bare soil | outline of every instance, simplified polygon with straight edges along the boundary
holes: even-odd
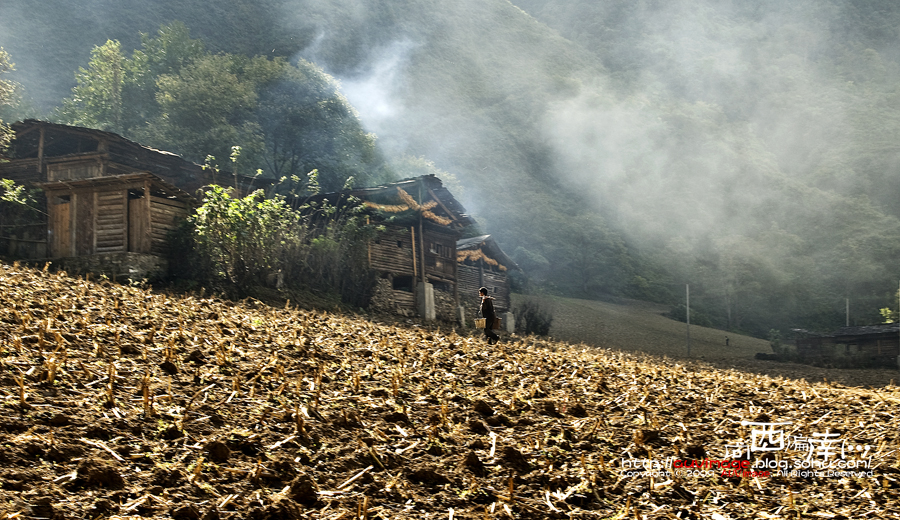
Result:
[[[793,380],[658,357],[537,339],[508,337],[491,348],[475,332],[382,323],[354,316],[267,306],[255,301],[229,302],[202,296],[179,296],[0,264],[0,518],[309,519],[690,518],[896,518],[900,477],[897,460],[899,388],[863,389],[833,382]],[[622,467],[625,460],[722,459],[726,444],[748,439],[751,431],[741,420],[791,421],[787,433],[839,432],[852,460],[872,459],[872,477],[781,476],[735,478],[720,475],[627,476]],[[771,453],[747,452],[753,462]]]

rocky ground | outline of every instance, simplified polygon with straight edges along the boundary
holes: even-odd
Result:
[[[896,518],[900,503],[897,407],[900,389],[892,385],[866,389],[831,381],[796,380],[684,361],[510,336],[493,348],[469,332],[384,324],[351,316],[268,306],[252,301],[237,303],[197,295],[185,297],[0,264],[0,464],[0,518],[348,519],[655,518]],[[805,456],[803,442],[830,441],[835,451],[807,450],[811,459],[870,464],[871,475],[723,476],[721,470],[674,474],[673,460],[787,464]],[[726,450],[777,438],[776,428],[741,423],[775,424],[788,443],[783,449],[735,454]],[[666,466],[654,475],[641,475],[622,466],[638,464]]]

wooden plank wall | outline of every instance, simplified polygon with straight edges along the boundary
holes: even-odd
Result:
[[[102,163],[99,159],[90,159],[92,160],[66,162],[55,164],[50,164],[46,165],[48,181],[85,179],[101,176],[103,172]]]
[[[129,198],[128,203],[128,250],[132,252],[143,253],[149,252],[150,243],[148,229],[145,216],[147,212],[145,202],[143,198]]]
[[[459,264],[457,270],[460,304],[470,307],[478,304],[477,293],[480,287],[479,268],[476,266],[471,266],[463,264]]]
[[[447,235],[433,232],[435,231],[426,230],[425,242],[426,246],[426,250],[425,254],[427,270],[425,275],[431,275],[443,280],[454,280],[454,275],[456,259],[456,239],[455,235]]]
[[[494,304],[497,312],[507,312],[510,308],[510,291],[507,277],[505,273],[485,270],[484,276],[485,278],[485,285],[491,291],[490,295],[494,297]]]
[[[150,252],[154,254],[165,255],[169,252],[168,233],[176,229],[178,219],[188,217],[189,211],[186,203],[173,199],[150,196],[150,224],[151,229],[150,236],[151,243]]]
[[[370,241],[370,254],[371,262],[370,266],[372,269],[402,275],[413,276],[413,267],[411,235],[408,229],[389,228],[384,232],[379,234],[376,240]]]
[[[38,169],[39,162],[38,159],[18,159],[5,163],[0,163],[0,178],[5,178],[10,179],[19,184],[27,182],[43,182],[44,180],[42,173]]]
[[[75,204],[75,218],[74,227],[75,255],[78,256],[93,254],[94,244],[94,194],[89,192],[74,193],[72,197]]]
[[[457,273],[459,286],[460,302],[468,307],[473,304],[478,305],[477,295],[478,289],[482,286],[479,267],[459,263]],[[487,287],[490,295],[495,299],[494,304],[496,312],[505,312],[510,310],[510,290],[507,275],[502,272],[496,272],[485,269],[483,286]]]
[[[392,294],[393,300],[396,306],[401,309],[405,309],[411,313],[415,313],[414,294],[410,292],[396,290],[392,290]]]
[[[127,202],[127,190],[123,189],[95,192],[96,202],[96,222],[95,226],[96,242],[95,253],[124,252],[128,250],[127,237],[128,227],[126,206]]]

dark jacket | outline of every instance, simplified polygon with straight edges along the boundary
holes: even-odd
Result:
[[[482,316],[486,319],[488,324],[493,324],[496,317],[493,304],[493,297],[487,296],[483,298],[481,305],[481,312]]]

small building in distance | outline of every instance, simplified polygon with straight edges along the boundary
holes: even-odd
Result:
[[[214,180],[203,168],[172,153],[149,148],[110,132],[33,120],[12,124],[15,135],[4,162],[0,162],[0,177],[42,192],[37,201],[44,215],[24,222],[19,215],[0,215],[0,254],[31,260],[47,259],[69,271],[92,272],[137,279],[158,276],[166,271],[167,234],[176,227],[178,220],[188,216],[197,200],[190,194]]]
[[[837,366],[870,367],[897,367],[900,361],[900,327],[896,324],[865,326],[843,327],[830,334],[820,335],[805,335],[795,340],[798,358],[803,362]]]
[[[494,307],[498,314],[511,311],[509,274],[510,270],[520,270],[519,266],[503,252],[490,234],[456,241],[456,252],[457,266],[462,305],[466,308],[466,316],[472,316],[480,303],[478,291],[481,286],[487,288],[489,295],[494,298]]]

